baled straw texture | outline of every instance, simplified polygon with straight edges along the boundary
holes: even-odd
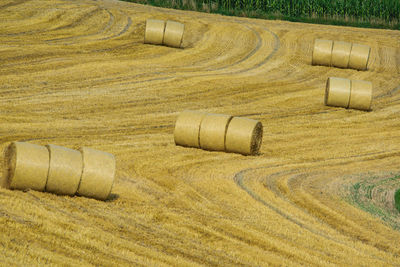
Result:
[[[80,181],[82,173],[83,165],[82,155],[79,151],[59,146],[53,145],[47,145],[50,155],[50,163],[46,187],[46,191],[49,192],[64,195],[74,195],[77,191]]]
[[[332,51],[333,45],[333,41],[329,40],[316,39],[314,42],[314,46],[312,58],[312,65],[316,65],[331,66]]]
[[[183,39],[184,29],[184,24],[178,22],[167,20],[165,28],[165,32],[163,42],[164,45],[177,48],[180,48]]]
[[[351,88],[351,81],[348,79],[329,77],[327,81],[325,95],[325,105],[341,107],[348,108],[349,104]]]
[[[49,153],[46,147],[28,143],[18,142],[13,142],[5,149],[4,158],[5,162],[3,180],[2,186],[6,188],[22,190],[30,189],[38,191],[44,191],[46,184],[49,167]]]
[[[343,68],[347,68],[349,63],[350,53],[352,48],[352,44],[347,42],[335,41],[334,41],[333,45],[332,54],[332,58],[331,65],[337,67]]]
[[[350,97],[349,108],[362,110],[366,110],[367,111],[371,109],[372,97],[372,92],[373,88],[372,83],[368,81],[352,80],[351,83],[351,93]]]
[[[360,70],[366,70],[367,68],[368,63],[370,55],[371,48],[369,46],[365,45],[357,44],[353,44],[352,50],[350,55],[349,64],[349,68]]]
[[[146,21],[146,25],[144,43],[148,44],[152,44],[159,45],[163,44],[164,33],[165,29],[165,21],[161,20],[153,19],[147,19]]]
[[[207,114],[203,119],[201,123],[200,130],[199,141],[200,139],[200,148],[213,151],[225,151],[225,140],[227,128],[229,123],[233,116],[228,115],[218,114]]]
[[[263,127],[261,122],[251,119],[238,117],[234,117],[230,122],[227,129],[225,146],[227,152],[231,152],[240,153],[246,155],[253,155],[258,154],[262,141],[263,131]]]
[[[201,122],[204,117],[207,113],[196,111],[183,111],[178,117],[175,124],[174,135],[174,140],[176,145],[180,145],[182,146],[200,148],[199,139],[199,135]]]
[[[111,192],[114,181],[116,165],[114,156],[109,153],[96,150],[90,148],[82,147],[80,150],[82,154],[83,160],[83,169],[82,173],[81,180],[77,193],[82,196],[95,198],[101,200],[106,200],[109,196]]]

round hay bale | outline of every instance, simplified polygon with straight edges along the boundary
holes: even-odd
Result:
[[[4,164],[5,162],[3,180],[2,186],[6,188],[22,190],[30,189],[38,191],[44,191],[46,184],[49,167],[49,153],[46,147],[29,143],[17,142],[13,142],[4,150]]]
[[[207,113],[196,111],[184,111],[179,114],[175,124],[174,135],[174,140],[176,145],[180,145],[182,146],[200,148],[199,141],[199,134],[201,122],[206,114]]]
[[[177,48],[180,48],[183,39],[184,29],[184,24],[178,22],[167,20],[165,28],[165,32],[163,42],[164,45]]]
[[[343,68],[347,68],[349,63],[350,53],[352,48],[352,44],[347,42],[336,41],[335,40],[333,44],[332,55],[332,60],[331,62],[332,66]]]
[[[116,166],[115,159],[113,155],[109,153],[96,150],[89,148],[83,147],[79,149],[81,151],[83,159],[83,169],[80,183],[78,189],[77,193],[82,196],[89,197],[101,200],[106,200],[109,196],[111,192],[114,181]]]
[[[348,108],[349,104],[351,87],[351,81],[348,79],[341,78],[329,77],[327,81],[325,95],[325,105],[341,107]]]
[[[369,46],[365,45],[357,44],[353,44],[353,46],[350,54],[349,65],[348,67],[354,69],[361,70],[365,70],[367,69],[368,61],[369,61],[371,48]]]
[[[201,123],[200,130],[199,138],[200,142],[200,148],[213,151],[225,151],[225,141],[226,133],[228,125],[232,118],[233,117],[229,115],[217,114],[207,114],[203,119]]]
[[[372,83],[368,81],[352,80],[351,83],[351,92],[349,104],[349,108],[363,110],[369,110],[371,109],[372,97]]]
[[[145,34],[144,43],[148,44],[152,44],[159,45],[163,44],[164,33],[165,27],[165,21],[161,20],[153,19],[147,19],[146,22]]]
[[[261,122],[254,120],[246,118],[237,117],[233,117],[229,124],[227,129],[225,146],[227,152],[231,152],[240,153],[246,155],[253,155],[258,154],[262,141],[263,131],[263,127]]]
[[[73,196],[77,191],[81,178],[83,166],[82,155],[79,151],[59,146],[53,145],[47,145],[46,147],[48,148],[50,156],[50,162],[47,181],[46,187],[46,191],[57,194]]]
[[[332,51],[333,45],[333,41],[329,40],[316,39],[314,42],[314,47],[312,57],[312,65],[316,65],[331,66]]]

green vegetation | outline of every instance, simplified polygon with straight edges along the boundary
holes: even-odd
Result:
[[[364,27],[400,29],[400,0],[297,0],[196,0],[123,0],[126,1],[152,5],[156,6],[188,10],[192,10],[230,15],[269,19],[280,19],[292,21],[326,24],[343,25]]]
[[[400,176],[396,175],[389,178],[373,177],[366,178],[350,186],[347,191],[349,192],[346,198],[349,202],[361,209],[375,216],[380,218],[397,230],[400,230],[400,226],[399,213],[395,211],[400,211],[400,189],[397,190],[394,195],[394,201],[396,210],[393,211],[383,199],[374,199],[372,195],[372,191],[374,187],[378,195],[384,196],[387,191],[394,187],[400,187]],[[386,202],[391,200],[386,198]]]
[[[395,194],[395,205],[396,209],[400,212],[400,189],[398,189]]]

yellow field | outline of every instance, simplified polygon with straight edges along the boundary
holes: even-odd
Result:
[[[0,189],[0,265],[96,265],[113,266],[134,265],[153,266],[236,265],[255,266],[278,265],[290,266],[335,265],[383,266],[400,265],[400,234],[378,218],[353,206],[344,200],[352,184],[372,176],[389,177],[400,173],[400,32],[249,19],[163,9],[109,0],[54,0],[1,0],[0,6],[0,148],[15,140],[44,144],[48,143],[74,148],[82,145],[113,153],[117,159],[117,174],[112,199],[106,202],[80,197],[68,197],[32,191],[25,192]],[[173,131],[177,114],[186,109],[227,114],[261,120],[264,126],[264,137],[260,156],[247,156],[174,146]],[[314,38],[349,41],[371,45],[372,51],[368,72],[310,65]],[[331,76],[371,81],[374,85],[373,112],[365,112],[323,106],[326,79]],[[183,49],[142,44],[146,18],[172,19],[186,24]]]

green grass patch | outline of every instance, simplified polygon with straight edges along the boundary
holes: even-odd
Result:
[[[395,205],[396,209],[400,212],[400,189],[398,189],[395,194]]]
[[[400,231],[400,188],[395,192],[394,197],[394,201],[396,210],[390,209],[384,204],[386,203],[381,203],[375,199],[373,199],[372,193],[374,189],[378,193],[384,193],[391,188],[396,187],[400,187],[400,175],[396,175],[389,178],[383,178],[372,176],[367,178],[363,178],[362,180],[347,187],[347,192],[345,199],[352,204],[357,207],[371,214],[376,217],[380,218],[387,223],[394,229]]]

